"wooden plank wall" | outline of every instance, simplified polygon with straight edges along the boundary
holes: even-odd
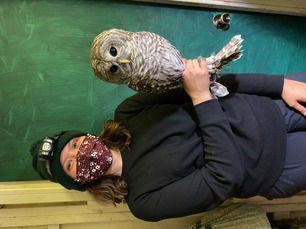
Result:
[[[0,228],[4,228],[19,229],[23,228],[32,229],[67,229],[72,228],[77,229],[79,224],[81,228],[94,229],[98,228],[113,229],[117,228],[134,229],[142,228],[151,229],[166,229],[171,228],[182,229],[186,229],[201,217],[201,214],[175,219],[164,220],[156,223],[146,222],[136,219],[131,213],[125,204],[119,205],[115,207],[111,205],[107,206],[102,206],[96,203],[87,192],[80,192],[67,190],[58,184],[47,181],[31,181],[27,182],[0,182]],[[259,204],[265,212],[275,214],[275,218],[279,217],[284,218],[291,218],[300,215],[305,215],[306,209],[306,192],[302,192],[294,197],[269,201],[261,197],[256,197],[248,199],[231,199],[224,203],[224,206],[239,203],[252,203]]]
[[[268,0],[270,1],[264,0],[205,0],[134,0],[134,1],[159,3],[166,4],[182,5],[190,6],[210,8],[216,9],[235,10],[244,11],[265,13],[282,14],[288,15],[301,16],[306,17],[306,0]]]
[[[140,228],[153,229],[157,229],[169,228],[169,223],[172,228],[181,229],[186,228],[199,218],[197,215],[173,220],[167,220],[156,223],[146,222],[136,219],[131,213],[127,205],[123,204],[116,207],[112,205],[106,206],[102,206],[96,203],[87,192],[70,191],[57,184],[46,181],[31,181],[27,182],[0,182],[0,228],[10,228],[15,229],[19,228],[36,229],[48,228],[49,229],[67,229],[70,227],[76,229],[78,225],[83,225],[78,228],[105,228],[109,229],[118,228],[135,229]]]

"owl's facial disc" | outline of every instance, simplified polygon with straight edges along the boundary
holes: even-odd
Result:
[[[121,34],[122,33],[116,34],[119,32],[116,30],[112,30],[103,32],[96,37],[92,45],[91,54],[91,59],[92,67],[96,76],[101,79],[108,82],[120,84],[125,83],[129,79],[129,75],[133,66],[132,67],[132,62],[131,51],[129,41],[129,37]]]

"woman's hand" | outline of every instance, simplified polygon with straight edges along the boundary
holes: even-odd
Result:
[[[209,85],[210,87],[209,73],[208,73],[206,60],[204,59],[199,62],[197,59],[191,60],[182,59],[185,65],[185,69],[182,75],[182,82],[185,90],[191,99],[193,103],[193,105],[197,105],[198,104],[206,101],[212,99],[212,94],[211,96]]]
[[[301,113],[305,116],[306,116],[306,110],[305,106],[302,105],[301,102],[306,102],[306,84],[302,82],[296,81],[294,80],[284,79],[284,84],[282,94],[282,98],[288,106],[289,106],[295,109]]]

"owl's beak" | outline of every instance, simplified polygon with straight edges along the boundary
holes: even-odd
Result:
[[[124,64],[131,63],[131,61],[127,59],[123,59],[119,61],[121,63],[119,64]]]

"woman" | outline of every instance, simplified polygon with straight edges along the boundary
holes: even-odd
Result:
[[[225,98],[213,99],[209,90],[209,82],[206,61],[184,60],[186,68],[182,77],[183,89],[174,90],[158,95],[139,93],[127,99],[117,107],[115,114],[115,122],[107,122],[100,137],[77,131],[68,131],[36,143],[32,146],[33,167],[43,178],[58,182],[68,189],[87,190],[99,201],[104,202],[120,203],[125,200],[133,214],[138,218],[149,221],[156,221],[168,218],[184,216],[201,212],[217,207],[230,197],[244,198],[260,195],[270,199],[288,197],[306,188],[306,155],[304,151],[306,147],[306,123],[305,118],[306,110],[302,103],[306,101],[306,84],[298,81],[286,79],[282,76],[257,74],[229,75],[221,77],[219,81],[232,92]],[[291,76],[306,79],[306,73],[298,73]],[[284,100],[289,106],[285,105]]]

